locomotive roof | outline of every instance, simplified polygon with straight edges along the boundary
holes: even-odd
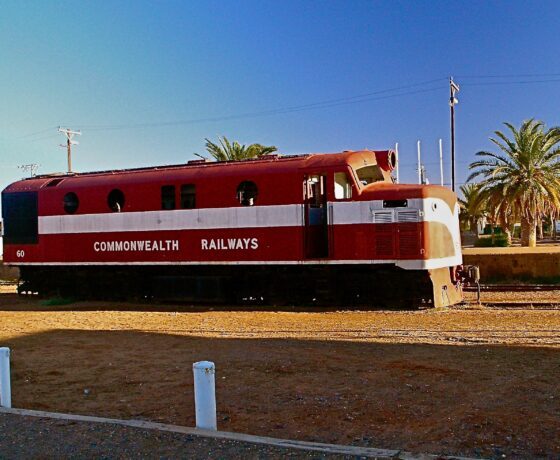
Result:
[[[148,166],[133,168],[116,169],[70,173],[49,173],[35,176],[24,180],[40,179],[45,178],[57,178],[72,177],[113,174],[158,171],[172,169],[184,169],[214,167],[219,166],[221,167],[248,164],[279,162],[291,161],[299,159],[304,159],[316,154],[287,155],[272,154],[261,157],[241,160],[220,161],[202,160],[191,160],[185,163],[166,165]]]
[[[155,173],[165,171],[201,171],[208,168],[217,173],[231,174],[238,170],[263,172],[267,170],[269,165],[274,165],[275,171],[292,171],[301,168],[328,168],[333,166],[375,164],[375,152],[367,150],[347,151],[336,153],[316,153],[297,155],[285,155],[271,154],[259,158],[237,161],[226,161],[222,162],[199,160],[192,160],[186,163],[180,164],[133,168],[96,171],[77,173],[58,173],[44,174],[24,179],[7,186],[11,191],[36,190],[44,186],[53,185],[53,180],[68,181],[73,181],[79,178],[100,178],[105,177],[114,179],[116,176]]]

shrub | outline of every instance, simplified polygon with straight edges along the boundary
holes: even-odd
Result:
[[[507,247],[508,245],[507,235],[502,233],[494,235],[494,242],[491,237],[486,237],[480,238],[476,240],[474,246],[477,247]]]

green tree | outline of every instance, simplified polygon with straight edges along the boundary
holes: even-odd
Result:
[[[509,123],[504,123],[511,132],[511,139],[499,131],[495,131],[496,138],[489,138],[499,149],[499,153],[480,151],[476,155],[482,158],[470,164],[470,168],[474,170],[468,179],[469,181],[477,177],[481,177],[481,194],[493,197],[493,206],[502,205],[502,212],[510,215],[517,213],[521,219],[522,239],[522,246],[536,246],[536,226],[539,218],[552,209],[560,210],[560,128],[554,127],[547,130],[542,121],[531,119],[523,122],[519,130]]]
[[[461,185],[460,190],[463,197],[458,199],[461,211],[460,218],[463,228],[466,228],[471,231],[477,231],[477,224],[479,219],[485,215],[484,202],[481,198],[480,193],[480,185],[476,183]]]
[[[230,142],[224,135],[220,138],[218,138],[218,143],[215,143],[206,138],[206,149],[209,154],[218,161],[236,161],[259,157],[277,151],[276,146],[266,146],[256,143],[248,146],[242,145],[236,141]]]
[[[487,216],[492,226],[492,239],[494,235],[493,229],[494,225],[499,225],[507,237],[508,245],[511,245],[512,240],[513,226],[516,220],[519,219],[519,215],[515,207],[509,200],[504,190],[504,184],[500,181],[481,190],[479,194],[479,200],[484,203],[484,208]]]

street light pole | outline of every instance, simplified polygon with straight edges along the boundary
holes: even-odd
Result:
[[[449,102],[451,114],[451,153],[452,175],[452,182],[451,180],[452,189],[455,193],[456,176],[455,163],[455,116],[454,109],[455,105],[459,102],[455,95],[459,92],[460,88],[458,84],[453,81],[453,77],[450,77],[450,98]]]

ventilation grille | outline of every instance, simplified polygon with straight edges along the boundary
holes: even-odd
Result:
[[[393,234],[389,233],[377,233],[375,236],[375,245],[376,257],[381,258],[394,258],[394,241]]]
[[[419,218],[419,214],[417,210],[407,210],[405,211],[398,211],[397,214],[397,221],[400,222],[418,222]]]
[[[373,222],[376,223],[392,223],[393,221],[393,212],[391,211],[374,211],[373,214]]]
[[[420,254],[420,247],[422,239],[422,232],[421,225],[414,223],[404,223],[399,225],[398,240],[399,249],[398,247],[399,257],[404,258],[417,258]]]
[[[399,255],[402,257],[415,257],[419,255],[418,234],[416,233],[405,233],[399,233]]]

